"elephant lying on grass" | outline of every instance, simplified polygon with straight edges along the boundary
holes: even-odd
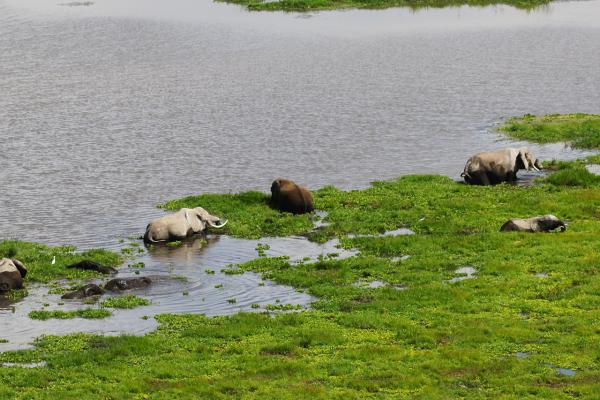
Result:
[[[23,280],[27,274],[27,270],[19,260],[6,258],[2,258],[0,261],[0,293],[15,289],[19,289],[23,288]]]
[[[516,181],[517,177],[517,171],[522,169],[539,171],[542,168],[539,162],[531,153],[528,149],[523,147],[518,149],[510,148],[489,152],[485,152],[479,153],[469,158],[461,175],[467,184],[482,185],[492,185],[504,182]]]
[[[513,231],[536,232],[546,232],[558,229],[563,232],[566,228],[566,224],[555,216],[548,214],[549,215],[538,216],[530,218],[524,219],[515,218],[508,221],[501,227],[500,231]]]
[[[221,228],[226,225],[227,221],[221,223],[220,218],[209,214],[206,210],[200,207],[197,207],[193,209],[183,208],[173,214],[167,215],[152,221],[148,225],[144,237],[144,242],[151,243],[166,241],[180,240],[205,230],[207,226],[215,228]]]

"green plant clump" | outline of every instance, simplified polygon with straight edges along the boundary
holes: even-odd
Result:
[[[70,319],[74,318],[95,319],[100,319],[108,317],[112,315],[110,311],[103,309],[97,309],[87,308],[72,311],[52,310],[34,310],[29,313],[29,317],[32,319],[42,320],[55,319]]]
[[[141,306],[145,306],[150,305],[151,302],[147,299],[134,295],[126,295],[120,296],[112,297],[101,302],[102,307],[122,309],[132,309]]]

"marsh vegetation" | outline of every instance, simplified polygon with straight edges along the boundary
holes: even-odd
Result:
[[[485,6],[503,4],[512,6],[523,9],[531,9],[549,3],[551,0],[277,0],[273,1],[257,0],[217,0],[220,1],[242,5],[253,11],[277,11],[300,12],[324,10],[345,9],[382,9],[394,7],[408,7],[413,9],[430,8],[456,7],[465,5],[472,6]]]

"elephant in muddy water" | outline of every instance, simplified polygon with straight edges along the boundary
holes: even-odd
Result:
[[[290,212],[296,214],[300,214],[314,211],[313,200],[311,192],[307,189],[298,185],[294,182],[286,179],[279,178],[274,180],[271,187],[271,204],[273,207],[282,211]]]
[[[504,182],[509,182],[516,181],[517,177],[517,171],[522,169],[539,171],[542,168],[540,163],[527,148],[523,147],[518,149],[514,148],[508,148],[495,151],[479,153],[469,158],[461,175],[464,179],[466,183],[476,185],[492,185]]]
[[[153,283],[151,279],[147,277],[141,277],[137,278],[121,278],[113,279],[107,282],[104,289],[110,291],[119,291],[135,289],[139,289],[147,287]]]
[[[78,290],[66,293],[60,299],[83,299],[94,296],[101,296],[106,291],[99,286],[95,284],[88,284],[78,289]]]
[[[544,232],[553,231],[558,229],[563,232],[566,228],[566,224],[555,216],[548,214],[549,215],[538,216],[525,219],[514,218],[502,225],[500,231],[512,231],[535,232]]]
[[[19,289],[23,288],[23,280],[27,274],[27,270],[19,260],[6,258],[2,258],[0,261],[0,293],[15,289]]]
[[[203,231],[209,226],[213,228],[221,228],[226,225],[227,221],[221,223],[220,218],[210,214],[200,206],[192,209],[188,208],[183,208],[175,213],[161,217],[150,222],[147,227],[144,237],[144,242],[149,243],[168,241],[180,240]]]

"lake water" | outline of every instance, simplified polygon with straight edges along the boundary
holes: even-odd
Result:
[[[43,0],[0,0],[0,138],[3,160],[0,170],[0,238],[15,238],[53,244],[119,248],[118,238],[142,234],[148,221],[164,213],[154,205],[167,199],[206,192],[268,191],[273,178],[284,176],[315,189],[330,184],[343,188],[366,187],[370,181],[414,173],[441,173],[457,179],[467,157],[478,151],[518,144],[494,134],[494,126],[508,116],[532,113],[598,112],[600,101],[600,1],[558,2],[530,12],[503,6],[480,8],[358,10],[309,14],[285,13],[250,13],[237,6],[202,0],[101,0],[74,3]],[[255,258],[254,242],[224,238],[208,245],[213,257],[199,251],[146,253],[147,273],[186,275],[188,283],[169,286],[171,299],[125,315],[125,319],[140,321],[137,314],[179,311],[205,312],[209,315],[235,312],[257,302],[263,305],[281,298],[305,305],[311,298],[288,287],[271,284],[246,296],[260,282],[259,276],[217,277],[205,274],[204,269]],[[36,322],[24,329],[18,320],[30,309],[58,301],[33,287],[31,299],[18,304],[14,314],[2,313],[14,326],[11,338],[34,336]],[[276,254],[326,254],[331,248],[310,248],[302,238],[271,242]],[[541,159],[578,157],[583,154],[558,145],[530,146]],[[46,322],[42,331],[70,332],[69,322]],[[231,292],[214,290],[213,280],[229,279]],[[152,328],[154,321],[135,323],[134,334]],[[192,294],[187,299],[178,295],[185,290]],[[225,302],[237,294],[238,304]]]
[[[490,130],[501,118],[526,113],[598,112],[600,89],[600,1],[555,3],[531,12],[502,7],[325,12],[316,14],[250,13],[237,6],[202,0],[97,0],[86,6],[70,6],[60,0],[0,0],[0,138],[4,159],[0,173],[0,235],[52,244],[68,243],[84,247],[113,246],[117,237],[142,234],[148,221],[162,213],[153,206],[168,199],[203,192],[268,191],[271,181],[278,176],[289,177],[314,189],[330,183],[343,188],[365,187],[371,181],[412,173],[439,173],[458,178],[467,157],[477,151],[511,145]],[[541,158],[574,156],[567,148],[559,146],[533,147]]]

